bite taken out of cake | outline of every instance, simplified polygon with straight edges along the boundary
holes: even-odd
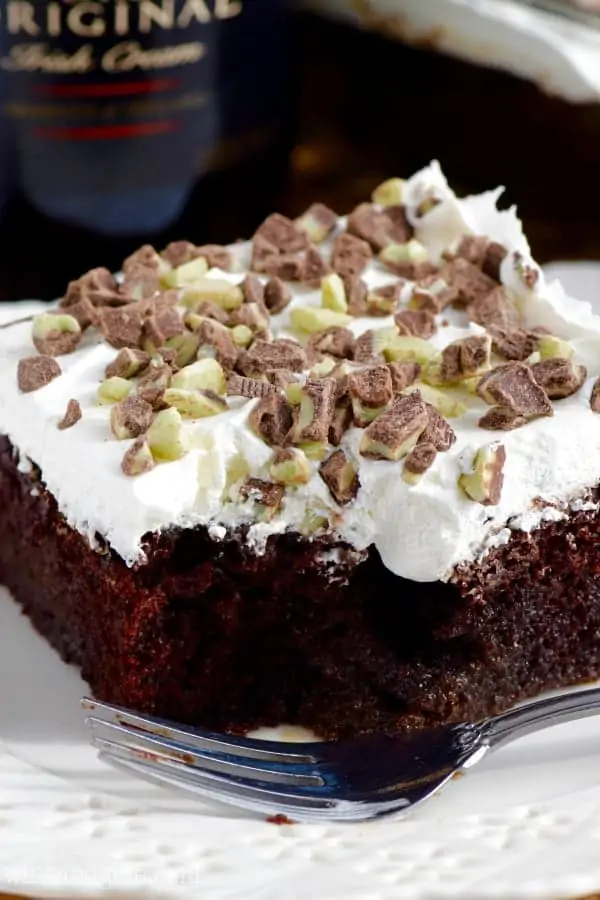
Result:
[[[334,737],[483,717],[538,692],[595,677],[600,673],[600,550],[597,542],[600,465],[600,317],[545,278],[531,254],[514,210],[498,211],[499,191],[458,199],[435,163],[407,180],[389,179],[345,219],[316,202],[296,222],[274,213],[247,244],[197,247],[183,240],[159,252],[147,245],[124,261],[121,277],[97,268],[70,284],[59,304],[29,321],[0,330],[0,579],[64,659],[80,666],[94,693],[103,699],[180,721],[236,731],[288,721]]]

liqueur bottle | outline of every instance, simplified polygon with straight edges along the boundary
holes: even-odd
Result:
[[[147,241],[158,245],[182,237],[198,242],[229,241],[249,232],[269,208],[277,178],[286,163],[287,53],[285,0],[0,0],[0,300],[58,296],[68,280],[96,265],[115,268],[132,249]]]

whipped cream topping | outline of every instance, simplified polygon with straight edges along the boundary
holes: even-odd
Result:
[[[568,297],[558,282],[546,283],[541,271],[534,291],[525,287],[514,266],[513,251],[519,251],[527,264],[535,266],[514,209],[498,211],[499,190],[458,200],[435,162],[406,182],[406,212],[433,261],[465,233],[483,234],[509,248],[502,266],[500,279],[518,301],[526,326],[544,326],[573,345],[576,361],[587,366],[588,378],[582,389],[571,397],[553,402],[554,416],[535,420],[511,432],[489,432],[476,424],[488,407],[477,396],[470,396],[466,413],[450,421],[458,439],[448,452],[438,454],[432,467],[415,486],[401,479],[402,463],[366,459],[357,453],[361,430],[351,427],[340,445],[359,468],[360,490],[350,506],[338,508],[318,472],[318,463],[311,463],[313,475],[308,484],[287,490],[281,511],[269,522],[254,522],[251,504],[238,503],[228,475],[240,464],[253,476],[267,478],[272,450],[248,428],[248,415],[257,401],[228,397],[228,411],[210,418],[187,422],[194,448],[180,460],[164,463],[135,479],[121,473],[121,459],[130,442],[112,439],[109,427],[110,408],[97,405],[96,391],[116,351],[89,330],[76,351],[59,359],[63,374],[41,389],[25,395],[18,390],[16,375],[18,360],[33,353],[30,322],[0,330],[0,433],[7,435],[19,453],[35,462],[68,523],[85,535],[100,534],[128,565],[143,563],[142,537],[174,527],[205,525],[216,542],[241,525],[249,525],[248,541],[260,553],[270,535],[288,530],[302,530],[308,514],[323,515],[335,522],[336,535],[360,551],[374,544],[386,566],[396,574],[418,581],[449,579],[456,565],[480,558],[487,548],[507,541],[511,527],[529,531],[577,503],[600,478],[600,416],[591,411],[589,401],[592,384],[600,374],[600,320],[587,304]],[[504,485],[498,506],[484,506],[467,498],[456,482],[477,449],[501,440],[505,447]],[[438,319],[438,331],[430,341],[438,348],[483,329],[467,321],[464,312],[446,309]],[[296,305],[320,305],[320,291],[293,284],[294,300],[271,324],[276,336],[290,336],[290,310]],[[214,276],[240,283],[249,264],[250,244],[235,245],[236,272],[211,271]],[[73,428],[61,432],[57,427],[70,398],[78,399],[84,416]],[[398,280],[376,261],[362,275],[369,286],[375,287]],[[356,334],[393,324],[392,317],[354,319],[348,327]],[[440,202],[423,219],[416,217],[415,208],[433,193]]]

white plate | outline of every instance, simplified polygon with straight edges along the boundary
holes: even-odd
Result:
[[[56,898],[99,896],[185,900],[302,900],[399,900],[403,898],[459,898],[465,900],[572,897],[600,890],[600,716],[536,734],[504,749],[405,819],[358,826],[280,826],[137,781],[101,763],[88,745],[78,700],[87,689],[74,669],[66,666],[34,631],[4,590],[0,589],[0,890]],[[567,281],[589,274],[580,267],[567,269]]]

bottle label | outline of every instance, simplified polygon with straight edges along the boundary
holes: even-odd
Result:
[[[16,151],[17,178],[26,197],[46,215],[109,233],[160,230],[176,218],[197,179],[207,170],[230,163],[268,142],[280,110],[285,79],[284,12],[282,0],[27,0],[7,0],[0,8],[0,141],[11,142]]]

